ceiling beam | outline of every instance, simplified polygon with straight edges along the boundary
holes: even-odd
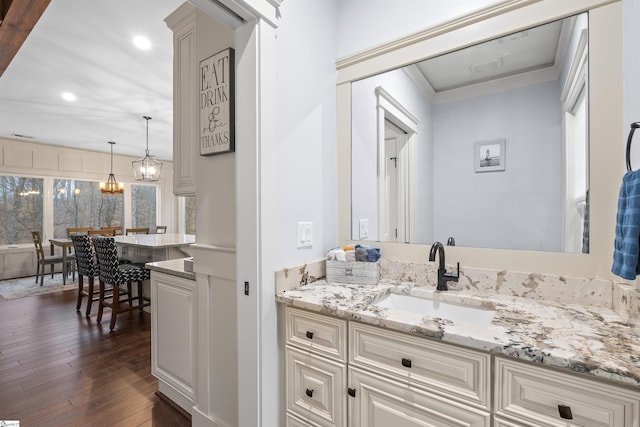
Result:
[[[0,0],[0,8],[2,13],[0,27],[0,77],[3,74],[29,34],[50,2],[50,0]]]

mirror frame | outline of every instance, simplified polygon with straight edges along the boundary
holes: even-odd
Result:
[[[555,253],[521,250],[509,250],[463,247],[447,247],[448,263],[460,262],[462,267],[468,267],[608,279],[622,281],[610,272],[612,260],[618,194],[624,170],[624,139],[622,69],[622,3],[618,0],[567,0],[560,2],[553,0],[503,0],[497,4],[414,34],[356,54],[337,61],[337,104],[338,182],[346,185],[338,185],[338,236],[340,245],[356,243],[351,236],[351,82],[525,29],[584,12],[589,12],[589,86],[590,250],[590,254]],[[427,263],[429,246],[415,244],[376,242],[376,246],[380,247],[384,258],[406,262]]]

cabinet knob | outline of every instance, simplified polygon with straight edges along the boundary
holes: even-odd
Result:
[[[411,368],[412,364],[411,360],[406,358],[402,358],[402,366],[409,368]]]
[[[570,406],[564,405],[558,405],[558,409],[560,417],[564,419],[573,419],[572,414],[572,412]]]
[[[313,390],[311,389],[306,389],[305,392],[306,396],[307,396],[311,398],[312,398],[313,394]]]
[[[306,331],[306,337],[309,339],[313,339],[314,333],[310,331]]]
[[[356,395],[356,389],[352,388],[348,388],[348,395],[352,397],[355,397]]]

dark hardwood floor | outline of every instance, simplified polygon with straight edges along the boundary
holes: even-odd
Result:
[[[105,318],[100,326],[95,320],[97,309],[94,303],[91,319],[84,316],[86,298],[79,313],[75,311],[76,292],[68,291],[5,301],[0,296],[0,420],[20,420],[20,426],[124,426],[191,426],[190,421],[154,394],[157,389],[157,380],[151,375],[150,338],[150,315],[136,312],[119,314],[114,332],[109,332],[109,311],[105,309]]]

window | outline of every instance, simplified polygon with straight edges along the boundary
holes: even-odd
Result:
[[[37,230],[42,232],[43,216],[43,179],[11,176],[0,176],[0,245],[32,243],[31,230]]]
[[[195,197],[191,196],[184,198],[185,204],[184,202],[185,210],[185,234],[195,234],[196,228],[196,208]]]
[[[66,237],[68,227],[86,227],[99,228],[103,226],[124,226],[124,194],[101,194],[97,182],[60,179],[55,179],[53,185],[53,199],[54,237]]]
[[[157,207],[156,196],[156,187],[147,185],[131,185],[132,201],[132,227],[148,227],[153,228],[156,224],[156,211]]]

